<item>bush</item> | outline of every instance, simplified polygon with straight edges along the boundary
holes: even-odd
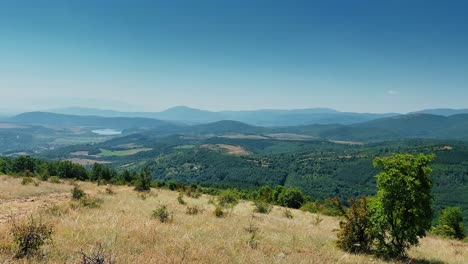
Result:
[[[41,220],[35,220],[34,218],[30,217],[28,222],[21,224],[14,223],[11,232],[13,237],[14,243],[17,247],[15,258],[21,258],[25,257],[29,258],[36,255],[40,252],[40,248],[52,239],[51,238],[53,231],[52,226],[42,222]]]
[[[189,197],[197,199],[198,198],[201,196],[201,192],[198,191],[198,189],[197,185],[191,184],[185,191],[185,195],[187,195]]]
[[[107,187],[106,185],[105,192],[110,195],[114,195],[115,193],[115,192],[112,187],[113,186],[109,185]]]
[[[254,203],[255,208],[254,211],[258,213],[267,214],[269,214],[270,213],[272,209],[272,205],[269,204],[269,203],[259,200],[254,201]]]
[[[437,235],[448,238],[463,239],[465,236],[464,229],[463,218],[460,207],[448,207],[442,211],[438,221],[438,225],[432,228],[430,231]]]
[[[278,199],[277,202],[279,205],[288,207],[293,208],[300,208],[304,203],[306,199],[302,192],[299,188],[286,188],[278,195]]]
[[[350,199],[350,203],[351,207],[345,212],[345,220],[340,222],[340,230],[337,236],[338,238],[337,243],[338,247],[345,251],[357,254],[358,253],[369,253],[370,251],[373,238],[371,231],[372,224],[370,220],[370,213],[366,197],[362,197],[358,199]]]
[[[21,183],[22,185],[26,185],[33,184],[34,186],[38,186],[40,184],[38,183],[31,177],[23,177]]]
[[[57,183],[55,184],[61,183],[61,181],[59,177],[57,176],[52,176],[48,178],[48,181],[51,183]]]
[[[81,263],[84,264],[113,264],[112,260],[110,256],[106,256],[102,247],[99,243],[92,253],[88,254],[87,254],[82,251],[80,251],[81,257],[82,255],[82,259]]]
[[[219,218],[224,217],[225,215],[224,211],[223,211],[222,207],[218,206],[216,206],[214,213],[215,216]]]
[[[80,200],[86,196],[85,192],[78,186],[77,185],[75,186],[74,187],[71,192],[72,194],[72,199],[75,200]]]
[[[199,213],[200,211],[200,209],[196,206],[187,206],[186,210],[186,214],[191,215],[195,215]]]
[[[286,218],[291,219],[293,218],[293,214],[292,214],[291,210],[286,208],[283,212],[283,214]]]
[[[318,202],[317,201],[313,202],[310,201],[305,203],[300,207],[300,210],[305,211],[303,212],[317,213],[321,212],[323,209],[323,205],[322,205]]]
[[[166,205],[160,205],[158,208],[153,211],[152,216],[153,218],[157,218],[161,223],[165,223],[173,220],[170,212],[168,210]]]
[[[232,208],[237,205],[239,201],[240,195],[238,191],[233,189],[228,189],[224,191],[218,196],[218,202],[221,207],[228,207]]]
[[[84,207],[93,208],[99,208],[103,202],[103,200],[95,197],[84,196],[86,197],[81,198],[80,201],[80,205]]]
[[[167,181],[167,185],[170,191],[171,189],[172,191],[177,190],[178,186],[176,182],[174,181],[169,181],[168,183]]]
[[[265,202],[269,203],[273,202],[273,191],[270,186],[266,185],[260,188],[257,193],[257,199],[262,201]]]
[[[186,204],[185,200],[183,198],[183,194],[181,193],[180,192],[177,198],[179,204],[184,205]]]

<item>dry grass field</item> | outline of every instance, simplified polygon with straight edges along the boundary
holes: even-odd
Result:
[[[100,245],[107,256],[112,258],[115,263],[385,263],[385,261],[369,256],[359,256],[345,253],[334,246],[339,219],[312,214],[292,209],[293,218],[289,219],[284,216],[284,208],[275,207],[270,214],[253,214],[253,203],[245,201],[238,204],[226,217],[218,218],[213,215],[214,206],[209,203],[210,196],[204,195],[197,199],[184,197],[187,205],[179,204],[177,200],[178,193],[166,190],[152,190],[150,194],[144,195],[139,194],[130,187],[112,187],[114,194],[106,193],[106,186],[99,186],[89,183],[78,183],[87,194],[103,200],[101,206],[97,208],[82,207],[71,201],[70,192],[72,186],[68,183],[56,184],[41,182],[38,186],[30,185],[21,185],[21,179],[1,175],[0,182],[0,215],[7,215],[15,211],[14,205],[24,206],[28,197],[34,197],[30,203],[59,195],[60,199],[55,198],[44,206],[35,206],[27,207],[28,213],[18,214],[14,221],[21,222],[31,214],[52,225],[54,230],[51,242],[43,247],[43,257],[30,259],[14,259],[14,249],[10,232],[12,220],[0,223],[0,263],[82,263],[80,252],[91,253]],[[409,250],[410,263],[468,263],[468,244],[463,242],[428,237],[421,240],[421,246]],[[166,205],[173,218],[171,222],[163,223],[151,217],[152,211],[159,205]],[[192,215],[186,214],[187,206],[197,206],[200,210],[199,214]],[[254,239],[249,231],[256,230]]]

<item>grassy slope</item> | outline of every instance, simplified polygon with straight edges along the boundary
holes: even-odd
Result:
[[[146,199],[142,199],[129,187],[114,187],[115,195],[105,194],[105,187],[87,183],[79,183],[86,192],[103,199],[102,208],[71,208],[68,199],[54,206],[54,210],[40,209],[43,219],[54,224],[55,228],[53,243],[45,247],[46,257],[41,261],[52,263],[75,263],[80,261],[80,255],[76,253],[81,249],[86,252],[91,252],[96,243],[101,243],[104,249],[109,252],[117,263],[348,263],[384,263],[383,261],[367,256],[357,256],[348,254],[337,249],[334,245],[338,220],[332,217],[320,216],[322,220],[319,224],[314,224],[317,215],[293,210],[294,219],[288,219],[283,216],[283,208],[276,207],[269,215],[256,214],[252,219],[252,206],[250,202],[242,202],[225,218],[217,218],[213,216],[213,206],[208,203],[209,196],[205,195],[198,199],[184,198],[190,205],[197,205],[205,210],[200,214],[192,216],[185,214],[186,207],[177,203],[177,193],[165,190],[154,190]],[[424,260],[428,263],[465,263],[468,258],[468,247],[466,243],[430,237],[423,239],[420,247],[410,250],[410,256],[416,260]],[[2,181],[2,185],[20,191],[22,198],[28,191],[33,196],[39,193],[34,188],[41,189],[49,185],[42,182],[38,187],[20,185],[20,179],[11,179]],[[170,223],[161,223],[149,216],[158,204],[166,204],[173,213],[174,221]],[[1,248],[11,240],[8,233],[9,223],[0,224],[0,262],[3,263],[11,257],[12,253]],[[247,245],[250,235],[245,229],[251,223],[259,228],[258,248],[252,249]],[[68,192],[70,185],[63,184],[56,187]],[[57,189],[47,189],[44,193],[57,191]],[[4,209],[0,208],[0,214],[8,213]],[[11,196],[7,199],[17,198]]]

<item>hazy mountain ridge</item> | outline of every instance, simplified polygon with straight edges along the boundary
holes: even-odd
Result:
[[[45,112],[30,112],[26,113],[23,113],[7,119],[9,122],[23,124],[64,127],[79,127],[81,126],[98,127],[116,129],[121,129],[153,127],[176,127],[179,126],[171,122],[151,118],[131,117],[110,117],[94,116],[72,115],[60,114]]]
[[[156,119],[178,121],[191,124],[202,123],[208,123],[225,120],[232,120],[258,126],[291,126],[317,124],[332,124],[336,123],[345,124],[350,124],[368,121],[372,119],[399,115],[395,113],[382,114],[364,113],[340,112],[334,109],[324,108],[295,109],[289,110],[268,109],[233,111],[221,111],[217,112],[197,109],[184,106],[178,106],[159,112],[121,112],[117,111],[75,107],[49,110],[49,112],[62,114],[83,115],[93,115],[107,117],[133,117],[156,118]]]
[[[459,139],[468,139],[468,114],[459,114],[446,117],[438,115],[426,114],[411,114],[387,117],[353,124],[338,124],[340,123],[269,127],[265,126],[256,126],[234,120],[224,120],[194,125],[182,125],[172,122],[149,118],[118,117],[80,116],[38,112],[29,112],[8,119],[9,122],[21,124],[64,127],[95,127],[119,129],[137,133],[143,129],[156,136],[175,134],[231,134],[235,133],[245,134],[291,133],[312,136],[324,139],[363,141],[380,141],[409,138]]]

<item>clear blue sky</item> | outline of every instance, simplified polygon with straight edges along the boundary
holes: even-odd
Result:
[[[195,0],[180,1],[60,0],[2,0],[0,4],[0,108],[46,108],[68,105],[101,106],[129,110],[158,110],[177,105],[184,105],[211,110],[277,108],[329,107],[345,111],[372,112],[403,112],[426,108],[444,107],[461,108],[468,107],[468,1],[390,0],[294,1],[256,0],[214,1]]]

